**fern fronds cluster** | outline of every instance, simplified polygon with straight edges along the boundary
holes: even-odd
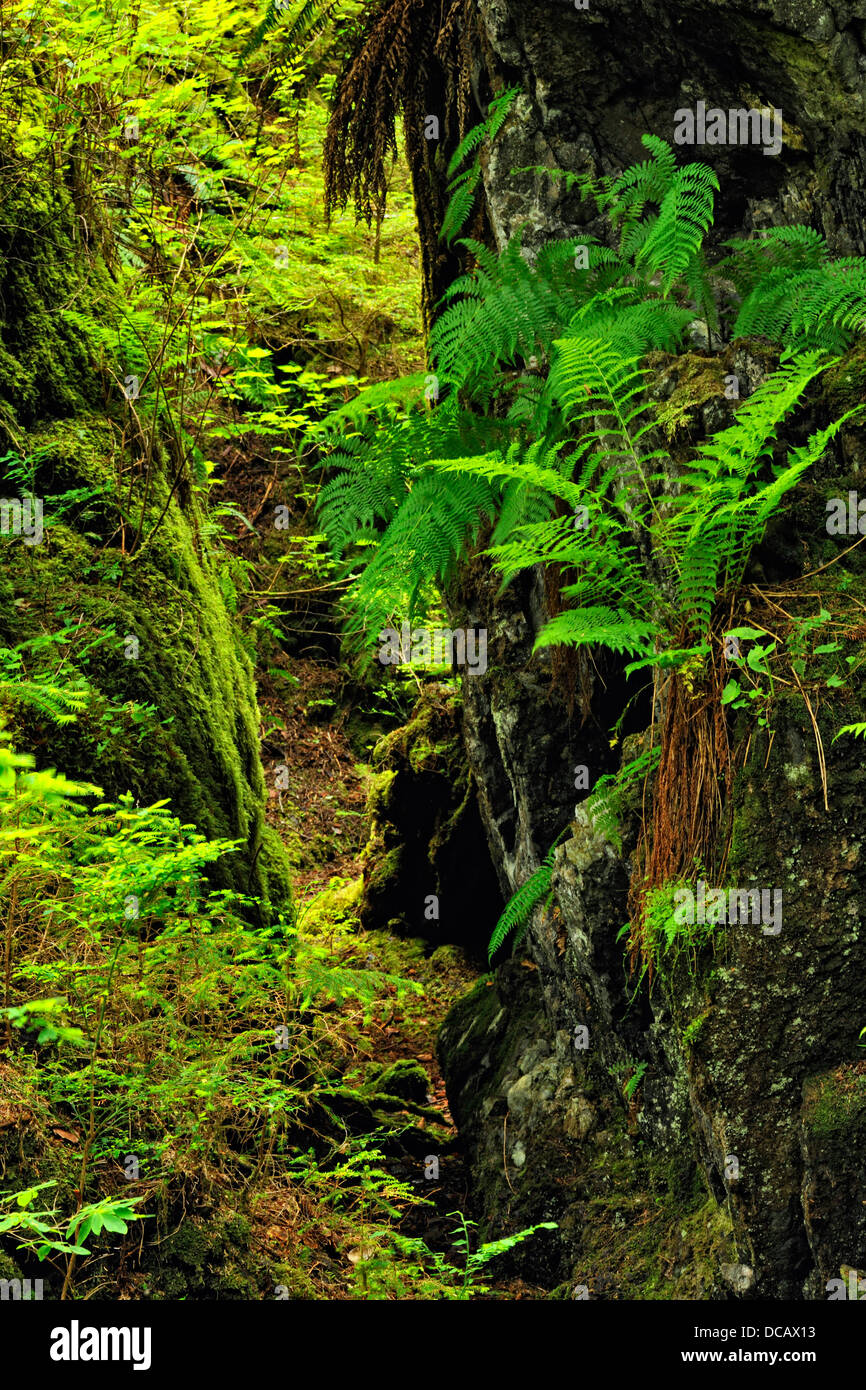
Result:
[[[837,353],[850,346],[855,336],[866,329],[866,259],[859,257],[830,260],[824,237],[809,227],[797,226],[789,228],[772,228],[756,240],[727,242],[736,252],[722,267],[744,296],[733,329],[734,337],[762,336],[791,350],[820,349]]]
[[[785,496],[819,457],[849,417],[851,411],[824,430],[814,433],[804,447],[792,449],[787,464],[770,467],[770,481],[761,481],[771,456],[778,428],[802,396],[809,383],[831,364],[822,353],[807,353],[780,367],[741,405],[734,424],[716,434],[696,450],[675,515],[665,534],[679,571],[679,609],[692,631],[705,633],[717,592],[728,592],[740,583],[752,548],[762,539],[767,523]]]
[[[449,242],[468,220],[476,195],[477,188],[481,178],[481,166],[477,157],[466,170],[460,170],[470,154],[477,152],[483,144],[495,140],[509,113],[518,89],[510,88],[491,102],[487,118],[468,132],[460,142],[447,167],[448,189],[448,202],[439,236]]]
[[[866,261],[829,262],[823,237],[805,228],[778,229],[757,241],[734,243],[718,270],[745,295],[739,315],[749,332],[766,329],[788,348],[787,360],[738,408],[734,421],[675,462],[661,442],[643,360],[651,350],[676,351],[697,314],[718,332],[713,279],[703,248],[718,184],[714,172],[697,162],[678,169],[672,148],[647,135],[648,159],[614,179],[574,178],[610,219],[618,249],[575,238],[547,244],[532,259],[524,253],[519,232],[498,255],[472,239],[460,243],[477,263],[446,292],[429,339],[430,373],[403,382],[371,389],[324,421],[319,435],[332,449],[325,461],[331,475],[320,496],[321,526],[353,579],[348,596],[350,632],[373,639],[383,624],[417,616],[434,585],[446,585],[460,560],[487,536],[487,553],[506,584],[524,569],[557,566],[563,605],[537,636],[535,648],[600,646],[632,659],[631,668],[675,666],[708,648],[715,604],[741,582],[751,554],[786,496],[831,443],[850,413],[778,459],[778,432],[813,380],[832,363],[825,349],[865,323]],[[491,137],[508,103],[462,141],[451,171]],[[468,212],[475,184],[459,175],[449,225]],[[793,285],[793,300],[785,302],[781,285]]]
[[[650,775],[658,765],[660,750],[658,746],[653,746],[624,763],[616,773],[601,775],[584,805],[594,830],[605,837],[616,847],[618,852],[622,853],[622,840],[620,822],[629,789],[639,781]]]

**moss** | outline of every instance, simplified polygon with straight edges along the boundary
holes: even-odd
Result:
[[[193,526],[173,502],[153,544],[137,561],[123,561],[115,551],[121,582],[94,565],[93,548],[64,522],[49,528],[37,561],[23,545],[13,553],[13,585],[20,601],[3,622],[3,636],[11,646],[35,636],[44,622],[45,594],[51,594],[50,625],[77,624],[90,637],[114,629],[114,635],[90,652],[84,671],[98,698],[77,724],[50,732],[50,761],[71,776],[88,776],[98,761],[102,786],[110,798],[130,789],[139,801],[169,800],[174,813],[209,837],[240,840],[240,850],[214,867],[215,884],[261,897],[268,907],[288,904],[288,867],[280,841],[264,824],[265,787],[258,752],[258,718],[252,668],[224,606],[212,565],[197,554]],[[22,723],[41,762],[39,743],[47,735],[26,718]],[[138,639],[138,659],[126,659],[128,635]],[[134,705],[152,711],[141,723],[132,714]]]
[[[60,312],[70,303],[70,286],[84,278],[74,240],[74,215],[67,201],[33,183],[19,191],[8,184],[4,192],[4,242],[0,257],[0,395],[5,406],[0,418],[25,427],[39,417],[72,415],[97,405],[102,395],[102,383],[92,368],[96,353],[84,333]],[[87,276],[100,277],[106,289],[106,273],[88,265]]]
[[[366,930],[392,922],[398,932],[419,932],[438,946],[444,937],[467,945],[481,961],[501,906],[501,890],[492,865],[462,735],[460,697],[438,685],[425,691],[414,707],[408,723],[379,740],[372,758],[377,769],[367,805],[371,833],[364,851],[365,892],[359,913]]]
[[[255,868],[260,886],[260,893],[267,910],[274,912],[289,910],[292,899],[292,885],[289,860],[284,846],[276,831],[264,823],[264,819],[258,817],[261,837],[260,842],[261,848]]]
[[[421,1104],[426,1101],[427,1096],[431,1089],[430,1078],[421,1064],[413,1059],[401,1059],[382,1071],[377,1080],[377,1088],[383,1094],[401,1097]]]
[[[281,1263],[274,1266],[272,1272],[272,1283],[266,1290],[265,1299],[312,1300],[321,1297],[321,1290],[317,1287],[304,1266],[304,1262],[310,1259],[310,1252],[301,1248],[297,1253],[298,1263]]]
[[[179,1301],[185,1299],[188,1293],[189,1284],[186,1277],[180,1270],[173,1268],[168,1268],[160,1272],[158,1280],[160,1297],[168,1301]],[[148,1284],[145,1288],[149,1293],[151,1289]]]
[[[428,963],[432,971],[446,973],[463,966],[464,958],[462,950],[454,945],[448,944],[437,947],[430,956]]]
[[[235,1215],[225,1221],[224,1226],[226,1237],[233,1245],[242,1248],[248,1247],[252,1237],[252,1224],[245,1216]]]
[[[74,777],[90,779],[95,765],[107,797],[129,790],[141,802],[168,800],[174,813],[209,837],[239,840],[239,850],[213,867],[214,884],[263,899],[265,915],[289,902],[288,861],[276,836],[264,828],[265,789],[258,748],[259,721],[251,663],[222,596],[219,558],[202,545],[204,513],[189,476],[182,473],[176,493],[168,491],[174,465],[156,432],[145,469],[123,443],[122,419],[106,406],[107,377],[94,369],[103,352],[85,315],[65,312],[71,301],[99,306],[109,316],[115,290],[97,259],[80,262],[74,240],[75,216],[62,198],[31,188],[10,196],[5,206],[11,235],[0,259],[0,443],[31,466],[35,493],[44,498],[46,531],[41,545],[5,544],[0,640],[11,647],[67,625],[77,633],[62,654],[68,672],[82,646],[91,646],[82,669],[94,693],[88,711],[75,724],[60,728],[16,708],[21,745],[35,753],[38,766],[49,764]],[[49,675],[61,652],[41,648],[42,671]],[[127,635],[138,640],[138,657],[127,660]],[[27,674],[39,674],[39,661],[33,657]],[[78,488],[98,495],[69,497]]]
[[[755,844],[762,843],[767,827],[765,811],[758,798],[751,796],[748,773],[742,770],[736,775],[734,783],[731,840],[729,857],[730,875],[736,881],[738,868],[749,863]]]
[[[834,413],[853,408],[861,404],[866,396],[866,343],[859,341],[833,366],[824,374],[822,389]]]
[[[680,1300],[718,1296],[721,1265],[736,1262],[736,1251],[730,1218],[725,1206],[719,1206],[713,1198],[706,1198],[684,1216],[674,1211],[666,1239],[659,1250],[661,1268],[656,1270],[654,1278],[646,1289],[646,1297]]]
[[[0,1279],[9,1280],[22,1278],[22,1271],[9,1255],[0,1249]]]
[[[214,1216],[206,1222],[186,1218],[178,1229],[167,1236],[146,1264],[144,1292],[152,1298],[174,1300],[186,1298],[257,1299],[261,1296],[258,1257],[252,1250],[253,1225],[246,1216],[232,1212],[227,1215]]]
[[[664,430],[668,440],[672,440],[681,430],[687,429],[693,424],[692,413],[708,401],[724,399],[725,381],[725,367],[719,359],[711,359],[691,354],[684,354],[673,361],[666,376],[676,380],[673,389],[665,402],[658,410],[658,421]],[[663,395],[665,388],[665,372],[658,388]]]
[[[423,771],[442,771],[455,766],[459,757],[459,748],[453,736],[454,725],[460,706],[460,697],[454,693],[444,696],[425,697],[418,701],[408,722],[381,739],[373,751],[373,762],[378,767],[389,767],[403,763],[416,773]]]
[[[380,818],[386,813],[390,794],[396,774],[396,770],[391,769],[371,774],[368,786],[367,807],[367,814],[372,819]]]
[[[387,852],[375,865],[370,873],[366,883],[366,897],[383,897],[389,895],[394,888],[400,882],[404,852],[402,846],[397,846]]]
[[[212,1241],[205,1229],[194,1221],[187,1219],[181,1225],[177,1231],[167,1238],[163,1245],[163,1257],[171,1261],[177,1261],[184,1266],[196,1270],[201,1270],[212,1253]]]
[[[303,929],[306,935],[315,935],[319,930],[331,932],[336,924],[357,921],[357,910],[363,887],[363,881],[360,876],[352,880],[346,881],[336,878],[303,907]]]
[[[866,1063],[857,1063],[839,1067],[834,1071],[813,1079],[804,1087],[803,1122],[807,1129],[817,1137],[826,1137],[859,1127],[866,1118]]]
[[[581,1229],[582,1256],[574,1271],[573,1282],[587,1284],[591,1295],[644,1301],[697,1300],[718,1297],[722,1291],[721,1265],[736,1262],[736,1251],[729,1213],[706,1193],[694,1161],[684,1157],[677,1162],[651,1158],[638,1159],[631,1151],[619,1148],[613,1134],[598,1158],[600,1170],[610,1178],[611,1194],[593,1197],[588,1205],[592,1214]]]
[[[693,1019],[682,1031],[682,1042],[685,1048],[689,1048],[693,1047],[706,1020],[709,1010],[707,1010]]]
[[[751,32],[752,39],[766,50],[769,60],[782,65],[799,91],[808,92],[810,109],[821,112],[823,122],[841,129],[858,126],[862,105],[854,102],[828,60],[829,45],[789,33],[780,28],[744,20],[743,33]],[[752,105],[767,103],[767,94],[750,94]],[[786,144],[797,147],[799,132],[791,132],[795,137],[793,142],[786,132]]]

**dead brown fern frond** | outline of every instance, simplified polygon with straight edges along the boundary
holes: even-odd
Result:
[[[357,217],[370,223],[384,214],[388,183],[388,162],[397,156],[397,127],[402,116],[407,159],[412,179],[422,257],[422,289],[425,322],[429,325],[434,304],[461,267],[454,254],[440,243],[439,235],[445,212],[448,157],[463,136],[467,122],[475,52],[480,23],[473,0],[451,0],[438,7],[423,0],[373,0],[362,13],[335,88],[335,99],[323,150],[327,216],[353,202]],[[431,117],[439,123],[435,138],[429,138]]]
[[[424,79],[438,32],[436,9],[422,0],[374,0],[360,15],[356,32],[335,87],[335,101],[324,145],[325,198],[328,215],[353,201],[357,216],[369,223],[383,212],[387,189],[387,160],[397,155],[396,131],[400,114],[414,107],[426,84]]]
[[[457,112],[457,142],[466,136],[473,69],[480,36],[480,17],[474,0],[453,0],[438,33],[434,50],[446,77],[446,118],[445,137],[447,141],[454,133],[450,127],[450,117],[452,110]]]

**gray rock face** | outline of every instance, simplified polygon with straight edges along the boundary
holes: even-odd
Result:
[[[589,0],[586,10],[568,0],[478,0],[489,42],[488,67],[524,91],[490,159],[485,176],[491,224],[501,244],[522,223],[528,224],[525,244],[530,247],[552,236],[576,234],[588,219],[576,193],[562,194],[545,179],[526,173],[513,180],[508,171],[538,165],[578,172],[615,173],[646,156],[639,137],[647,131],[674,143],[678,112],[704,101],[708,109],[778,109],[783,123],[783,145],[779,156],[765,155],[758,145],[702,146],[693,153],[716,169],[723,189],[715,231],[720,238],[766,226],[808,220],[814,214],[837,255],[866,252],[866,7],[779,0],[719,0],[711,5],[684,2]]]
[[[496,599],[488,581],[473,568],[461,596],[472,621],[489,626],[490,669],[465,685],[465,738],[492,856],[506,897],[525,881],[560,832],[551,904],[537,906],[522,950],[489,987],[458,1005],[440,1040],[450,1099],[468,1150],[478,1209],[491,1232],[553,1217],[562,1224],[556,1248],[526,1247],[530,1271],[590,1288],[590,1297],[640,1297],[624,1253],[611,1271],[597,1256],[592,1213],[619,1194],[624,1205],[609,1231],[628,1228],[628,1201],[664,1182],[687,1207],[699,1175],[706,1243],[684,1228],[664,1262],[673,1297],[826,1298],[828,1281],[866,1266],[866,1186],[862,1158],[866,1104],[866,1066],[856,1044],[866,1021],[862,772],[851,741],[832,742],[839,726],[863,717],[866,693],[856,675],[844,693],[817,701],[814,725],[802,699],[785,697],[775,708],[773,738],[755,732],[741,761],[732,799],[727,882],[782,891],[782,930],[729,924],[701,959],[681,959],[637,992],[617,936],[625,921],[637,806],[622,815],[619,843],[605,837],[576,803],[573,767],[586,764],[593,782],[613,765],[607,732],[624,707],[622,680],[615,672],[583,674],[590,715],[583,723],[547,653],[531,658],[532,640],[548,609],[539,578]],[[679,107],[773,107],[782,110],[784,143],[777,157],[756,148],[705,146],[692,152],[718,169],[722,190],[714,236],[719,238],[806,220],[824,231],[836,255],[866,253],[866,5],[720,0],[713,4],[590,1],[585,11],[564,0],[478,0],[489,44],[484,62],[497,78],[524,89],[484,170],[490,224],[500,245],[523,223],[526,247],[595,227],[577,195],[519,169],[536,163],[572,171],[616,172],[645,156],[639,138],[647,130],[671,141]],[[781,547],[806,571],[820,564],[821,501],[801,492]],[[864,457],[863,431],[852,430],[817,472],[843,493]],[[860,610],[834,593],[834,633],[858,663]],[[856,552],[831,570],[855,595],[863,588],[862,565]],[[740,349],[743,395],[760,379],[760,363]],[[827,762],[829,809],[824,810],[816,728]],[[686,1265],[699,1272],[688,1288],[676,1282]],[[609,1188],[597,1186],[599,1164],[608,1168]],[[716,427],[707,406],[697,428]],[[748,728],[735,731],[745,751]]]
[[[713,1297],[822,1298],[842,1267],[866,1267],[866,1188],[861,1159],[866,1117],[866,1067],[858,1052],[866,955],[862,918],[866,894],[862,850],[862,776],[857,755],[832,733],[864,704],[863,687],[818,717],[831,791],[829,811],[824,811],[817,748],[803,704],[790,697],[776,709],[772,744],[758,731],[734,788],[727,882],[781,894],[781,913],[766,924],[750,921],[724,926],[711,950],[666,964],[649,987],[628,976],[620,930],[626,920],[630,862],[636,831],[636,805],[625,810],[616,843],[597,827],[584,807],[566,811],[567,792],[555,802],[550,788],[567,781],[568,722],[551,734],[558,698],[524,654],[524,631],[509,608],[500,635],[515,669],[510,679],[492,669],[467,700],[466,738],[495,864],[513,890],[535,868],[559,814],[570,822],[555,859],[552,902],[535,908],[529,934],[495,990],[461,1003],[443,1031],[440,1048],[451,1104],[468,1149],[479,1208],[493,1230],[545,1219],[561,1220],[559,1263],[547,1246],[542,1271],[581,1282],[585,1257],[584,1189],[597,1165],[615,1166],[623,1189],[640,1181],[634,1141],[654,1165],[686,1188],[695,1165],[718,1212],[732,1223],[732,1245],[718,1246]],[[532,974],[535,1008],[512,985],[521,970]],[[586,759],[597,768],[601,744],[586,739]],[[632,736],[622,756],[634,756],[641,736]]]
[[[516,587],[497,601],[496,584],[488,576],[475,572],[466,588],[471,622],[483,615],[488,631],[488,674],[464,682],[464,734],[479,790],[479,800],[493,859],[506,896],[536,868],[567,821],[576,801],[574,766],[598,757],[598,730],[579,729],[579,715],[570,715],[564,697],[552,685],[550,659],[530,661],[533,640],[543,620],[543,594],[537,581],[528,586]]]

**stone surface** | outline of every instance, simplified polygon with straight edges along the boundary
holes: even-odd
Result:
[[[784,144],[779,156],[765,156],[758,146],[704,146],[686,151],[716,168],[723,188],[715,232],[718,239],[775,224],[816,219],[837,255],[866,252],[866,35],[863,4],[845,8],[797,0],[718,0],[711,5],[684,2],[593,0],[585,11],[566,0],[478,0],[489,42],[487,71],[524,91],[488,163],[485,176],[492,227],[500,243],[525,222],[529,247],[554,235],[571,235],[590,223],[576,193],[566,195],[547,180],[528,173],[512,179],[509,170],[541,165],[573,171],[617,172],[646,156],[639,138],[647,131],[673,143],[677,112],[705,100],[707,108],[776,108],[782,112]]]
[[[462,713],[459,699],[442,687],[428,690],[416,705],[407,724],[380,740],[373,752],[374,777],[367,810],[371,829],[364,855],[364,878],[360,909],[361,924],[368,929],[387,927],[401,934],[422,937],[437,946],[447,942],[460,943],[482,961],[502,903],[478,809],[475,781],[468,763],[461,730]],[[476,676],[465,682],[471,687]]]
[[[555,670],[549,652],[531,657],[532,641],[551,605],[537,576],[497,596],[477,566],[464,576],[462,601],[470,621],[488,625],[490,665],[485,677],[466,684],[465,737],[493,861],[505,896],[524,883],[560,832],[551,903],[538,905],[516,960],[456,1008],[442,1034],[441,1051],[451,1102],[468,1153],[478,1213],[494,1235],[528,1220],[559,1219],[556,1242],[526,1251],[527,1267],[542,1277],[591,1286],[591,1297],[639,1296],[622,1221],[611,1221],[611,1266],[599,1260],[592,1215],[602,1198],[592,1176],[603,1161],[624,1207],[663,1180],[686,1211],[697,1172],[708,1202],[697,1217],[705,1235],[672,1238],[663,1277],[675,1282],[687,1264],[704,1272],[674,1297],[825,1298],[829,1280],[866,1264],[866,1237],[859,1029],[866,1023],[862,774],[856,745],[832,739],[839,726],[863,717],[863,683],[819,699],[815,719],[828,765],[829,809],[824,809],[815,732],[803,699],[785,696],[775,707],[773,740],[757,732],[738,774],[731,803],[729,883],[782,889],[783,929],[777,937],[750,926],[732,927],[698,958],[663,970],[637,992],[616,936],[625,922],[637,808],[624,813],[617,843],[600,834],[577,803],[571,768],[586,763],[594,780],[626,756],[609,748],[608,731],[628,702],[620,672]],[[716,167],[721,184],[713,242],[773,225],[807,221],[824,232],[835,255],[866,253],[866,6],[798,2],[634,4],[595,0],[583,11],[566,0],[480,0],[487,42],[478,63],[497,84],[519,84],[523,90],[484,169],[488,220],[499,246],[522,225],[529,252],[548,238],[604,231],[575,194],[531,173],[510,174],[531,165],[613,174],[645,156],[639,136],[650,131],[672,142],[677,108],[771,106],[781,108],[785,142],[778,158],[754,148],[707,146],[685,152]],[[839,557],[824,531],[825,499],[854,487],[866,459],[863,430],[852,428],[816,467],[783,526],[775,528],[755,558],[753,579],[785,579]],[[725,346],[713,363],[697,340],[689,357],[657,365],[655,396],[668,407],[672,449],[724,423],[727,408],[706,385],[706,371],[736,372],[746,397],[773,364],[760,345]],[[809,428],[865,397],[861,349],[830,374]],[[856,550],[815,584],[845,614],[836,581],[862,585],[863,564]],[[859,609],[851,606],[846,650],[859,661]],[[638,702],[621,733],[636,736],[650,721]],[[744,751],[749,731],[734,731]],[[573,1041],[586,1028],[585,1052]]]

